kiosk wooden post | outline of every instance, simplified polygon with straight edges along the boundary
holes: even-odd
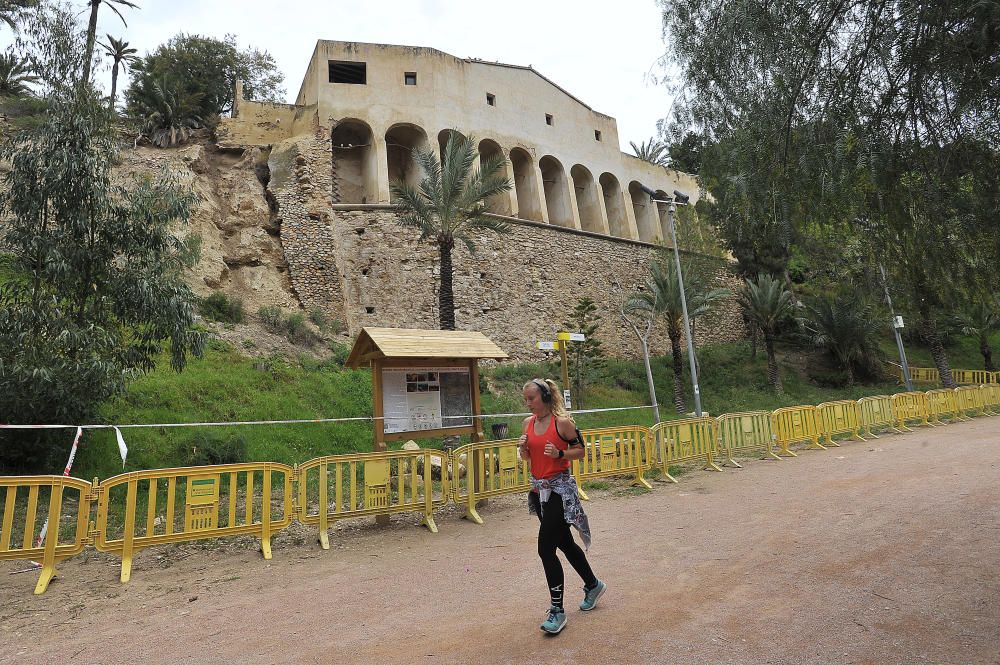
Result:
[[[346,363],[351,369],[370,365],[373,375],[374,451],[385,451],[390,441],[468,434],[474,443],[485,439],[482,422],[478,364],[480,358],[503,359],[508,356],[489,339],[477,332],[382,328],[366,328],[359,333]],[[376,519],[381,525],[388,522],[387,515]],[[479,479],[473,468],[469,473],[471,478]],[[443,463],[442,473],[447,473],[447,465]],[[391,386],[386,386],[386,377],[391,379]]]

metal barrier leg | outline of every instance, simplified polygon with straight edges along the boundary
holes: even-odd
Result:
[[[780,455],[776,454],[773,449],[774,436],[772,434],[771,440],[767,441],[766,448],[764,453],[762,459],[766,460],[768,459],[781,460]]]
[[[705,470],[709,470],[721,472],[724,470],[714,462],[713,457],[711,450],[706,451],[706,465],[702,468]]]
[[[328,503],[328,465],[324,463],[319,466],[319,528],[318,539],[322,549],[327,550],[330,548],[328,530],[329,530]],[[305,487],[305,479],[301,478],[299,482]],[[337,469],[338,475],[340,470],[338,465]]]
[[[468,493],[466,511],[464,517],[477,524],[482,525],[484,522],[482,518],[477,511],[476,506],[477,506],[475,496],[473,479],[467,475]]]
[[[45,545],[42,570],[34,591],[34,595],[40,595],[46,591],[48,585],[55,575],[55,551],[58,543],[59,521],[62,498],[62,483],[52,486],[49,507],[49,523],[51,527],[47,534]]]
[[[126,512],[123,538],[122,561],[120,575],[120,579],[121,583],[127,583],[130,579],[133,554],[133,548],[135,521],[136,485],[136,480],[130,480],[127,487]]]

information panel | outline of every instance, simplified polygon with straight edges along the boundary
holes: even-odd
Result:
[[[421,368],[395,368],[382,370],[384,434],[427,430],[452,427],[470,426],[472,422],[470,372],[468,368],[443,367],[425,367]]]

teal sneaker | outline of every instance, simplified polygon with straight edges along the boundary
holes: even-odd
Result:
[[[564,609],[551,606],[548,610],[547,618],[540,626],[541,630],[550,634],[558,634],[567,625],[567,617]]]
[[[598,579],[596,586],[588,591],[585,587],[585,597],[579,608],[583,611],[589,611],[595,608],[600,597],[602,596],[606,589],[606,584]]]

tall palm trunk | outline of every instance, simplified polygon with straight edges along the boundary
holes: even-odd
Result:
[[[953,377],[948,359],[934,318],[926,306],[920,306],[921,323],[921,332],[930,349],[935,365],[938,370],[942,386],[946,388],[956,388],[957,384]]]
[[[670,339],[671,346],[673,377],[673,396],[675,407],[678,413],[682,414],[686,412],[686,408],[683,379],[683,361],[681,355],[681,332],[680,325],[676,322],[668,322],[668,335]]]
[[[98,13],[101,0],[90,0],[91,11],[88,26],[86,46],[85,50],[81,85],[85,85],[89,82],[96,36]]]
[[[768,375],[769,381],[777,394],[783,394],[783,388],[781,380],[780,373],[775,354],[773,334],[765,329],[764,334],[765,347],[768,364]]]
[[[109,111],[114,114],[116,97],[117,81],[119,72],[119,63],[115,61],[112,71],[112,85],[109,104]]]
[[[453,275],[452,252],[454,245],[454,238],[439,238],[440,262],[439,318],[441,330],[455,330],[455,320],[453,290]]]
[[[987,336],[983,335],[980,340],[980,351],[984,359],[984,369],[988,372],[993,372],[995,369],[992,360],[992,350]]]

